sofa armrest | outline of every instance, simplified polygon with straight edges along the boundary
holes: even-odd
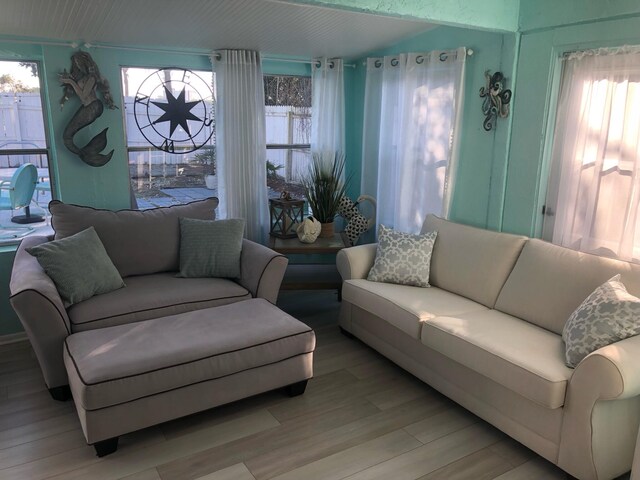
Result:
[[[42,370],[47,386],[52,388],[64,385],[68,383],[62,355],[64,339],[71,333],[70,321],[66,309],[54,283],[48,275],[43,271],[36,258],[25,251],[27,247],[34,246],[48,241],[47,237],[39,236],[32,236],[24,239],[19,246],[15,256],[10,283],[10,302],[21,322],[28,336]]]
[[[244,239],[241,256],[241,276],[238,282],[250,291],[251,295],[255,298],[263,298],[274,304],[276,303],[278,295],[288,262],[288,258],[276,252],[267,247],[251,241]]]
[[[366,244],[343,249],[338,252],[336,259],[337,268],[343,280],[358,279],[365,279],[374,263],[376,252],[377,244]]]
[[[640,336],[634,336],[599,349],[583,359],[575,369],[568,386],[565,401],[559,456],[559,466],[578,478],[611,478],[606,471],[626,462],[620,455],[630,457],[634,445],[639,417],[637,410],[640,392],[640,365],[637,360],[640,356]],[[585,462],[584,452],[592,452],[592,462]],[[610,431],[616,431],[615,435],[611,435]]]

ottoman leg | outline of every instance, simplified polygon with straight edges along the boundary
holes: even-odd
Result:
[[[115,452],[117,450],[119,437],[115,437],[109,439],[97,442],[93,445],[95,449],[97,457],[103,457],[110,454]]]
[[[348,338],[353,340],[356,339],[355,335],[341,327],[340,328],[340,332],[345,336]]]
[[[52,398],[58,401],[68,401],[71,397],[71,391],[69,385],[63,385],[65,386],[60,386],[48,389]]]
[[[302,395],[305,391],[307,384],[308,380],[304,380],[304,381],[299,382],[289,385],[285,387],[286,391],[287,394],[291,397]]]

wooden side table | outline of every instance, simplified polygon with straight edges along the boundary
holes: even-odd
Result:
[[[343,233],[335,233],[332,238],[318,238],[314,243],[308,244],[300,242],[298,238],[283,239],[275,237],[270,237],[270,247],[275,251],[286,255],[291,254],[300,254],[304,255],[321,254],[335,254],[346,246]],[[293,278],[292,281],[284,282],[281,288],[286,290],[301,289],[338,289],[339,300],[341,296],[341,281],[338,274],[338,278],[332,279],[324,279],[316,276],[312,279],[307,279],[302,276],[297,276],[300,278]]]

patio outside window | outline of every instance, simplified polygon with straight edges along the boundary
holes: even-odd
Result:
[[[304,198],[304,193],[300,183],[300,177],[306,174],[311,158],[310,142],[311,134],[311,78],[303,76],[264,75],[267,155],[267,181],[269,198],[279,197],[283,189],[289,192],[296,198]]]
[[[195,151],[187,152],[190,148],[176,143],[174,152],[163,151],[153,146],[139,128],[135,118],[134,105],[136,95],[147,78],[153,75],[161,75],[165,81],[170,80],[182,80],[185,71],[181,69],[164,69],[124,67],[122,73],[126,135],[131,187],[139,209],[145,209],[186,203],[208,197],[217,196],[217,186],[215,146],[214,122],[198,130],[193,139],[198,143],[205,142],[203,146]],[[193,70],[191,81],[204,81],[215,93],[215,75],[210,71],[197,71]],[[163,89],[157,88],[146,93],[151,101],[165,100]],[[190,111],[196,116],[203,117],[204,105],[198,104]],[[157,121],[163,114],[162,108],[154,108],[154,113],[149,121]],[[185,101],[190,102],[200,98],[190,98],[190,93],[187,89]],[[144,131],[148,137],[155,134],[150,127]],[[161,139],[151,138],[158,146],[162,143]],[[172,95],[178,98],[181,92],[173,90]],[[178,126],[178,131],[184,127]]]
[[[43,105],[40,89],[39,64],[34,61],[0,61],[0,194],[3,198],[2,205],[7,204],[8,209],[0,208],[0,244],[12,243],[29,234],[47,234],[52,231],[45,220],[48,214],[46,207],[51,198],[49,166],[49,154],[44,124]],[[14,210],[10,208],[9,193],[12,178],[18,169],[27,162],[33,164],[37,169],[38,181],[29,208],[30,214],[44,221],[26,224],[18,224],[11,221],[12,217],[25,214],[25,209]]]

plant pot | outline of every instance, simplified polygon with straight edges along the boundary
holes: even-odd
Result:
[[[206,188],[213,190],[217,188],[217,180],[215,175],[212,175],[208,174],[204,176],[205,180]]]
[[[319,237],[322,238],[333,238],[334,234],[334,222],[329,222],[331,223],[321,223],[321,231]]]

